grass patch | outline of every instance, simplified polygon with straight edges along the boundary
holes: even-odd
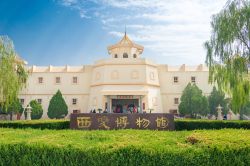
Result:
[[[250,165],[250,130],[245,130],[241,129],[237,130],[232,129],[212,130],[176,131],[171,132],[165,131],[133,130],[91,131],[65,130],[51,130],[21,129],[14,129],[0,128],[0,165],[90,165],[223,165]]]

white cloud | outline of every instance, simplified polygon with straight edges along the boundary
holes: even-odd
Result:
[[[120,38],[123,36],[124,26],[127,25],[128,33],[131,39],[145,46],[145,51],[146,55],[148,49],[150,53],[157,54],[158,56],[169,57],[176,57],[177,61],[180,61],[180,58],[185,57],[185,60],[189,59],[191,61],[201,61],[198,63],[204,63],[205,59],[205,51],[203,47],[204,42],[209,39],[210,31],[210,24],[211,16],[219,12],[223,7],[227,0],[62,0],[62,5],[78,10],[82,18],[88,18],[92,17],[99,18],[103,25],[103,28],[111,35]],[[91,4],[87,8],[87,4]]]

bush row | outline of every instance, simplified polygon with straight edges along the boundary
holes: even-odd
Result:
[[[82,165],[101,166],[118,166],[116,165],[123,166],[140,166],[167,165],[171,166],[196,165],[202,166],[227,165],[250,165],[250,160],[249,155],[250,151],[249,148],[243,149],[230,149],[223,151],[216,148],[197,151],[193,150],[188,150],[180,152],[173,152],[165,150],[153,152],[144,150],[133,146],[128,147],[124,147],[111,152],[103,151],[97,148],[92,150],[77,149],[69,148],[57,148],[39,145],[34,146],[30,146],[19,144],[14,145],[0,145],[0,165],[9,165],[13,166],[18,165],[22,166],[45,165],[54,165],[59,166],[63,165],[72,166]]]
[[[125,166],[154,165],[204,165],[208,166],[221,165],[250,165],[250,137],[249,130],[236,129],[210,130],[165,132],[161,131],[136,130],[88,131],[62,130],[10,129],[6,129],[2,128],[0,131],[1,135],[0,140],[0,165],[23,165],[27,166],[32,165],[97,165],[114,165]]]
[[[53,129],[57,130],[64,129],[69,129],[69,120],[33,120],[29,121],[1,121],[0,123],[0,127],[5,128],[26,128],[43,129]]]
[[[228,120],[191,120],[175,120],[175,129],[178,130],[189,130],[206,129],[219,129],[228,128],[239,129],[241,128],[246,129],[250,129],[250,121],[236,120],[232,121]]]
[[[207,129],[219,129],[228,128],[239,129],[241,128],[246,129],[250,129],[250,121],[239,121],[241,120],[233,121],[228,121],[208,120],[175,120],[175,129],[178,130],[186,130]],[[57,129],[55,130],[64,129],[69,129],[69,120],[33,120],[31,121],[0,121],[0,127],[7,128],[28,128],[53,129]]]

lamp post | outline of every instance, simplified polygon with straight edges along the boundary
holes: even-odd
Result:
[[[31,120],[31,116],[32,108],[29,104],[26,108],[27,109],[26,114],[27,112],[27,116],[26,120]]]
[[[218,112],[217,120],[222,120],[223,119],[222,116],[222,108],[224,108],[220,106],[220,103],[217,108],[217,114]]]

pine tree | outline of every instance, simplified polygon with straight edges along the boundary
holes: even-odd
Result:
[[[207,115],[208,111],[208,102],[206,96],[204,96],[202,95],[202,91],[194,84],[189,83],[186,87],[183,92],[180,100],[181,100],[179,107],[179,113],[182,115],[189,115],[193,118],[196,118],[198,114],[199,115]]]
[[[225,94],[221,91],[219,91],[215,88],[217,87],[213,87],[213,89],[209,97],[208,96],[209,108],[209,112],[212,116],[213,115],[217,116],[217,112],[216,110],[219,104],[220,105],[221,105],[223,109],[221,110],[223,110],[223,114],[226,114],[228,111],[228,102],[225,98]]]
[[[48,117],[52,119],[57,118],[55,119],[64,118],[68,113],[68,107],[59,89],[55,95],[54,95],[50,101],[48,109],[48,114],[47,112]]]

